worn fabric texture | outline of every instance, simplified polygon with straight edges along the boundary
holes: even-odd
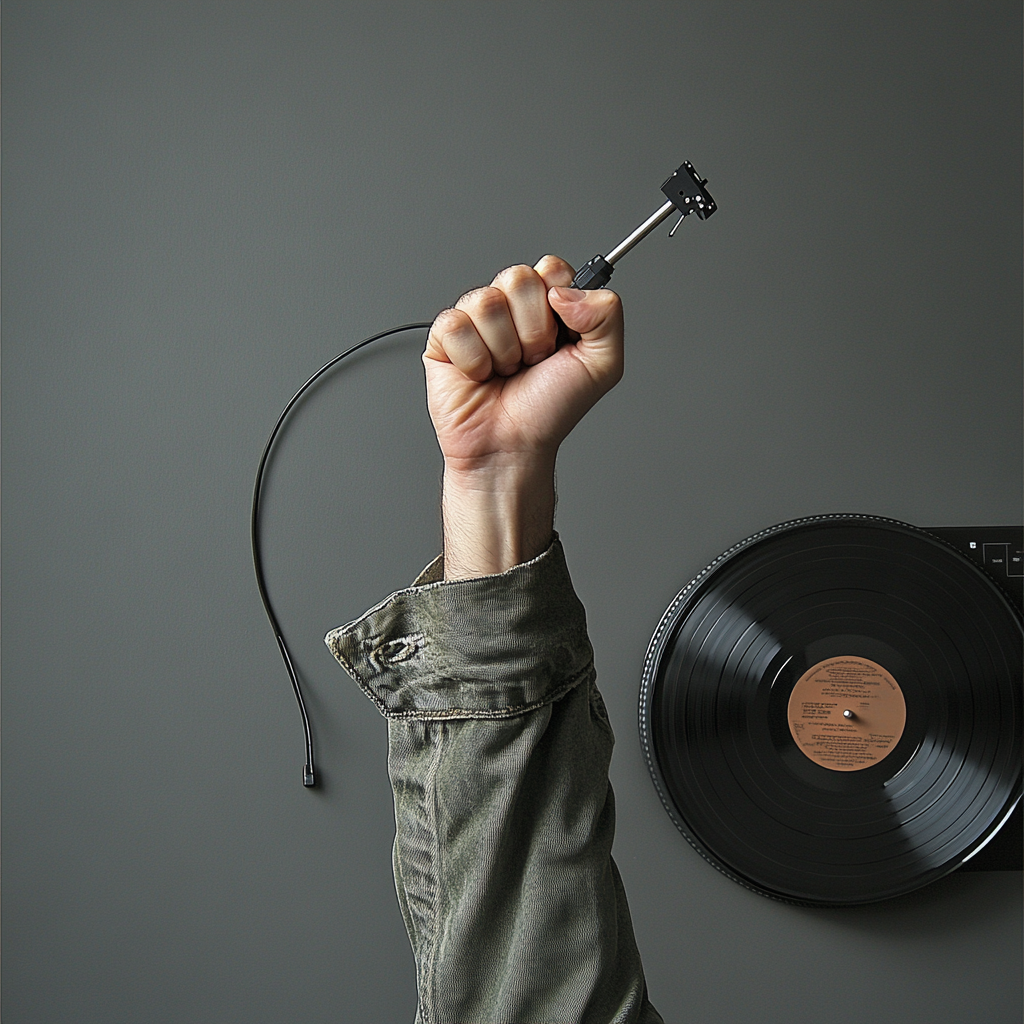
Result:
[[[663,1021],[649,1002],[623,887],[611,855],[615,807],[607,773],[614,740],[595,677],[583,606],[573,590],[558,537],[543,555],[501,574],[445,583],[439,558],[412,585],[326,637],[330,650],[389,720],[389,770],[395,801],[394,871],[400,905],[415,955],[419,996],[416,1024],[596,1024]]]

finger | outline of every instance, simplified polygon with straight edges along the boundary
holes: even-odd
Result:
[[[580,333],[580,339],[575,346],[576,353],[587,368],[593,379],[605,389],[612,387],[622,377],[623,363],[623,319],[621,302],[617,294],[606,289],[586,291],[562,287],[553,287],[547,295],[552,307],[570,329]]]
[[[555,352],[556,329],[553,315],[547,297],[548,287],[538,272],[525,264],[504,269],[496,277],[493,284],[504,293],[513,324],[519,340],[522,362],[527,365],[534,365]]]
[[[545,255],[534,267],[548,288],[559,286],[568,286],[571,282],[575,273],[571,265],[559,257],[552,255]]]
[[[575,275],[572,266],[559,257],[550,254],[543,257],[536,265],[536,269],[549,288],[560,286],[564,287],[570,285]],[[556,325],[556,346],[567,342],[576,343],[579,339],[578,333],[567,328],[564,324]]]
[[[472,320],[467,313],[450,307],[437,315],[429,333],[424,358],[451,363],[472,381],[481,382],[488,380],[494,371],[491,353],[477,331]]]
[[[494,373],[503,376],[510,376],[518,370],[522,360],[522,352],[518,336],[504,292],[497,287],[487,286],[470,292],[460,298],[455,308],[464,312],[470,317],[477,333],[490,352]]]

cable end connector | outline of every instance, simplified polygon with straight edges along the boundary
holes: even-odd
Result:
[[[304,787],[313,788],[316,786],[316,781],[314,772],[312,767],[308,764],[304,766],[303,781]]]
[[[611,278],[614,268],[602,255],[596,255],[577,272],[571,284],[571,288],[585,290],[594,290],[604,287]]]

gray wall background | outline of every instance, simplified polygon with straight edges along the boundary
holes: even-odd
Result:
[[[321,635],[409,581],[436,552],[439,459],[423,406],[417,337],[387,342],[320,386],[286,430],[270,476],[265,521],[267,575],[308,691],[324,786],[304,791],[299,717],[251,577],[247,516],[255,464],[278,411],[311,371],[366,334],[433,313],[504,266],[556,251],[577,264],[611,246],[661,202],[659,183],[686,157],[708,178],[721,212],[645,241],[616,272],[629,324],[627,377],[566,443],[559,465],[559,528],[590,620],[602,684],[619,739],[612,772],[620,811],[616,846],[654,1001],[670,1022],[1012,1022],[1021,1014],[1021,874],[959,874],[901,901],[836,913],[777,905],[728,882],[691,852],[661,809],[638,750],[635,703],[643,652],[665,605],[697,571],[731,543],[778,521],[821,512],[862,511],[931,526],[1021,521],[1021,13],[1019,3],[772,2],[598,3],[6,2],[3,13],[4,178],[4,1021],[35,1022],[411,1021],[415,1001],[412,963],[390,877],[391,810],[382,719],[328,656]]]

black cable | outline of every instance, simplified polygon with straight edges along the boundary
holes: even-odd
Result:
[[[578,271],[572,280],[571,287],[586,290],[601,289],[610,279],[616,262],[671,214],[674,210],[680,214],[680,219],[670,233],[670,238],[685,217],[694,211],[702,221],[712,215],[718,207],[706,189],[707,179],[701,179],[691,164],[685,161],[662,186],[666,202],[605,256],[598,254]],[[318,370],[296,393],[285,407],[271,433],[260,461],[255,481],[251,520],[251,540],[255,573],[262,601],[290,677],[303,722],[306,751],[303,784],[309,788],[316,785],[310,726],[297,676],[290,655],[268,597],[263,575],[259,533],[259,509],[264,474],[269,455],[279,431],[291,410],[306,391],[325,373],[345,358],[377,340],[411,329],[429,329],[431,323],[413,323],[390,329],[366,339],[340,354]],[[559,343],[570,337],[557,315]]]
[[[319,378],[344,359],[372,343],[389,336],[413,329],[430,329],[431,323],[412,323],[393,328],[370,337],[353,346],[331,360],[310,377],[294,395],[281,413],[270,435],[262,455],[255,479],[251,517],[251,544],[255,574],[260,595],[289,675],[302,718],[305,741],[305,763],[303,775],[303,786],[314,787],[316,782],[311,732],[308,717],[296,672],[286,643],[270,602],[264,578],[261,553],[259,525],[260,502],[265,471],[272,448],[282,426],[296,403]]]

